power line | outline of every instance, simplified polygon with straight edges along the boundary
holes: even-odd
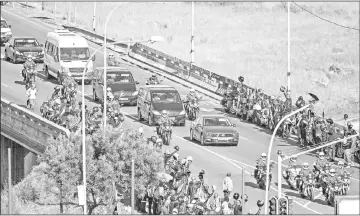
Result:
[[[322,20],[338,26],[341,27],[353,30],[360,31],[360,29],[355,28],[342,25],[335,23],[329,20],[323,18],[307,10],[294,2],[293,2],[294,4],[303,10]]]

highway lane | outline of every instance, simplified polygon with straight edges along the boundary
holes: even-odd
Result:
[[[204,148],[188,141],[189,132],[188,123],[186,127],[175,127],[174,132],[175,136],[173,141],[181,147],[181,155],[192,155],[196,161],[194,164],[194,172],[198,172],[202,168],[206,169],[212,181],[217,182],[218,188],[221,186],[220,184],[223,177],[228,170],[233,173],[234,178],[240,179],[240,169],[234,165],[239,166],[240,162],[252,165],[262,152],[267,152],[267,147],[270,139],[270,135],[261,131],[261,129],[251,124],[245,123],[238,119],[230,117],[233,123],[237,123],[237,128],[243,138],[241,140],[238,147],[208,147]],[[2,62],[1,70],[2,82],[2,95],[6,98],[20,104],[24,104],[26,100],[24,86],[15,82],[20,80],[19,72],[22,66],[13,64],[6,62]],[[6,13],[2,13],[4,17],[12,23],[14,35],[30,35],[35,37],[43,44],[46,34],[51,28],[38,22],[37,25]],[[39,91],[37,108],[37,112],[42,101],[47,98],[51,94],[54,82],[42,81],[42,77],[40,74],[37,84]],[[333,209],[322,204],[316,202],[308,204],[308,208],[314,209],[314,212],[298,205],[295,208],[299,208],[297,212],[307,212],[312,214],[317,212],[326,213],[333,213]],[[247,179],[249,187],[246,188],[248,194],[252,194],[250,200],[263,199],[264,192],[256,188],[251,187],[255,182],[252,177],[247,174]],[[201,102],[201,107],[206,107],[200,113],[223,113],[215,108],[219,107],[215,101],[205,97],[205,101]],[[126,66],[131,70],[135,78],[143,84],[145,79],[150,74],[138,68],[131,66]],[[272,159],[276,160],[276,148],[285,149],[296,149],[296,147],[277,140],[272,156]],[[172,83],[166,80],[165,84],[173,85],[184,96],[189,90],[181,85]],[[134,118],[136,114],[136,110],[132,107],[125,107],[124,111],[128,113],[130,117]],[[352,186],[352,192],[359,194],[358,181],[353,181]],[[300,161],[312,162],[315,159],[309,155],[300,157]],[[102,55],[97,55],[96,66],[102,66]],[[306,205],[309,201],[295,198],[301,205]],[[91,98],[91,86],[86,86],[86,92]],[[127,119],[128,124],[139,125],[137,121]],[[235,184],[238,192],[240,189],[240,180],[237,180]],[[32,32],[26,31],[24,27],[31,25]],[[252,168],[247,165],[247,171],[251,172]],[[276,176],[276,168],[273,173],[274,177]],[[149,134],[151,130],[145,127]],[[98,46],[92,44],[93,48]],[[220,158],[223,156],[227,158]],[[232,160],[226,159],[231,158]]]

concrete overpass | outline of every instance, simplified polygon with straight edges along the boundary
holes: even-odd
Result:
[[[17,183],[30,173],[33,166],[37,165],[37,155],[41,154],[45,151],[47,140],[52,137],[55,137],[60,134],[64,134],[69,135],[69,131],[64,128],[57,125],[26,109],[6,100],[1,97],[1,143],[0,147],[1,157],[1,184],[2,186],[8,177],[8,148],[12,148],[12,174],[13,184]]]

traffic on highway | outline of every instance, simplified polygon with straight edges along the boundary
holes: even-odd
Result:
[[[162,80],[151,72],[118,59],[114,53],[105,56],[100,51],[94,58],[90,58],[92,52],[99,46],[70,31],[4,11],[1,18],[1,41],[4,45],[0,49],[5,58],[1,63],[1,93],[4,98],[29,109],[43,117],[74,132],[81,131],[81,114],[85,111],[86,131],[89,135],[100,128],[104,118],[103,113],[106,108],[106,122],[114,127],[137,128],[144,136],[149,137],[149,144],[163,149],[166,162],[164,169],[167,179],[164,183],[162,197],[171,197],[162,200],[151,192],[147,194],[139,201],[138,210],[144,213],[159,214],[163,210],[158,206],[170,206],[168,214],[237,214],[242,211],[241,180],[245,181],[246,210],[252,210],[252,214],[260,214],[263,205],[266,185],[266,161],[269,156],[272,160],[270,171],[269,186],[271,196],[277,196],[278,171],[287,183],[282,185],[282,193],[289,205],[281,209],[281,214],[333,214],[335,196],[359,195],[359,167],[355,164],[360,162],[360,136],[343,142],[342,140],[357,133],[350,122],[345,123],[343,137],[338,137],[332,118],[317,118],[311,106],[284,121],[279,128],[271,156],[266,154],[272,133],[276,126],[283,117],[294,111],[289,91],[284,87],[280,87],[280,96],[265,97],[262,90],[248,91],[241,85],[236,87],[229,85],[223,100],[219,102],[190,88],[166,79]],[[316,151],[290,158],[280,171],[275,165],[278,150],[290,155],[326,144],[335,140],[339,142]],[[296,98],[295,104],[297,108],[316,103],[316,95],[310,94]],[[86,110],[81,109],[81,85],[85,85]],[[80,82],[84,70],[87,83]],[[246,78],[239,76],[238,80],[242,84]],[[245,179],[241,178],[241,170],[245,171]],[[103,63],[105,57],[107,64],[106,72]],[[187,204],[183,211],[181,203]],[[12,31],[7,30],[3,34],[3,27]],[[107,88],[103,89],[105,79]],[[349,119],[345,113],[344,120]],[[157,190],[160,186],[151,189]]]

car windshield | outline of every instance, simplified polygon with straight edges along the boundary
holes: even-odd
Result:
[[[8,25],[5,20],[1,20],[1,28],[8,28]]]
[[[113,83],[134,83],[134,80],[131,74],[129,73],[107,73],[107,81]]]
[[[39,44],[36,39],[16,39],[14,42],[14,47],[38,47],[39,45]]]
[[[89,48],[80,48],[76,47],[78,48],[60,48],[60,59],[64,61],[77,60],[88,60],[90,56],[90,53]]]
[[[156,92],[152,93],[152,99],[154,103],[180,103],[181,101],[180,97],[178,93],[174,91],[169,91],[165,92]]]
[[[204,118],[204,126],[231,126],[231,124],[229,120],[225,118],[219,118],[214,117],[210,118]]]

